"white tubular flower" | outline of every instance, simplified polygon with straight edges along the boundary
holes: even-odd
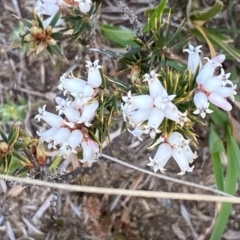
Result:
[[[134,127],[140,123],[144,122],[145,121],[149,118],[149,115],[151,110],[141,109],[140,109],[130,112],[128,116],[129,120],[130,123],[132,127]]]
[[[82,89],[87,83],[87,82],[81,79],[75,78],[68,78],[67,79],[66,74],[62,74],[64,75],[60,77],[60,84],[58,85],[58,89],[63,90],[67,90],[63,93],[70,92],[75,92]]]
[[[233,86],[233,84],[231,80],[229,80],[229,78],[231,74],[232,73],[227,73],[227,75],[222,67],[221,70],[222,84],[223,86],[227,86],[225,85],[228,84],[232,86]]]
[[[59,104],[60,105],[56,106],[56,110],[59,111],[59,115],[64,114],[68,120],[68,121],[76,123],[78,117],[79,119],[80,115],[79,111],[78,111],[72,107],[71,106],[72,101],[68,101],[60,97],[56,97],[55,100],[57,104]]]
[[[92,2],[90,1],[92,0],[76,0],[74,1],[79,3],[79,8],[82,13],[86,13],[90,11]]]
[[[193,112],[195,114],[200,114],[202,118],[205,118],[207,112],[208,113],[212,113],[213,111],[209,109],[209,104],[207,96],[203,92],[199,92],[195,94],[193,99],[194,103],[197,108],[198,109]]]
[[[97,100],[93,100],[90,104],[84,106],[82,112],[81,117],[77,119],[77,123],[84,123],[87,127],[91,126],[91,125],[90,121],[92,120],[99,105],[98,101]]]
[[[238,93],[234,90],[236,89],[236,85],[232,87],[220,87],[216,90],[214,92],[219,95],[225,98],[226,97],[230,97],[230,98],[237,94]]]
[[[101,85],[102,81],[101,75],[99,69],[100,68],[102,67],[99,64],[98,66],[99,60],[95,60],[93,63],[90,61],[86,61],[87,63],[86,67],[90,68],[89,69],[88,72],[88,76],[87,80],[88,84],[94,88],[98,88]]]
[[[207,80],[213,77],[214,72],[216,68],[216,67],[221,66],[221,64],[225,59],[225,55],[222,54],[215,57],[210,60],[209,58],[204,58],[208,60],[208,62],[203,66],[196,79],[196,80],[198,84],[202,84]]]
[[[68,6],[64,0],[43,0],[43,14],[49,15],[52,16],[56,14],[56,12],[60,9],[58,8],[63,8]]]
[[[222,86],[222,79],[221,75],[217,75],[219,76],[215,76],[205,81],[202,85],[204,90],[210,93],[211,92],[215,91],[216,90]]]
[[[221,108],[226,111],[230,111],[232,110],[232,106],[226,99],[214,92],[213,92],[208,96],[208,100],[212,103],[220,108]]]
[[[59,128],[53,128],[53,127],[45,131],[41,132],[37,131],[37,135],[39,136],[42,141],[49,142],[52,140],[52,136],[57,132]]]
[[[153,98],[151,96],[147,95],[141,95],[133,96],[131,95],[131,91],[129,91],[127,96],[123,96],[122,99],[125,103],[126,102],[131,110],[140,109],[138,108],[145,109],[151,109],[153,106]]]
[[[91,140],[86,141],[82,141],[81,144],[83,152],[83,159],[79,161],[83,163],[85,162],[92,163],[97,161],[99,156],[99,148],[96,142],[95,142]]]
[[[158,129],[164,118],[164,114],[163,111],[155,107],[150,110],[148,121],[146,128],[149,129],[151,138],[155,138],[156,134],[160,132]]]
[[[137,137],[140,141],[144,140],[142,138],[142,136],[145,132],[144,129],[141,129],[137,127],[136,127],[132,130],[128,129],[129,132],[135,137]]]
[[[36,119],[39,121],[42,119],[46,122],[52,127],[58,128],[62,125],[64,120],[63,119],[63,118],[58,115],[51,113],[45,110],[46,106],[45,104],[43,107],[44,108],[39,108],[38,110],[39,114],[36,115],[35,118]]]
[[[163,174],[166,169],[164,169],[164,167],[171,156],[172,154],[172,149],[170,145],[166,143],[162,143],[159,147],[153,159],[150,157],[149,156],[150,163],[146,164],[151,167],[152,167],[155,173],[159,170],[160,170]]]
[[[87,85],[84,86],[81,91],[79,89],[78,92],[71,92],[71,96],[72,94],[75,98],[75,103],[77,108],[79,108],[83,106],[84,105],[85,105],[93,98],[94,94],[94,90],[91,86],[87,84]]]
[[[164,110],[166,106],[171,106],[172,103],[170,102],[177,96],[175,95],[168,95],[165,89],[162,94],[157,96],[154,101],[154,105],[158,108],[162,110]]]
[[[190,167],[189,166],[189,162],[185,152],[183,148],[177,147],[179,148],[173,148],[172,151],[172,156],[178,165],[181,170],[182,171],[177,174],[180,175],[184,175],[186,171],[188,172],[192,172],[194,168],[194,166]]]
[[[83,135],[81,131],[77,129],[76,129],[71,132],[69,137],[62,145],[60,149],[60,154],[64,155],[68,155],[72,153],[77,153],[76,148],[79,146],[83,139]]]
[[[194,45],[189,45],[189,49],[184,49],[183,52],[187,52],[189,54],[188,59],[188,69],[191,73],[195,74],[195,73],[197,69],[199,65],[201,69],[201,60],[199,54],[201,52],[200,47],[201,49],[202,45],[200,45],[196,47],[192,46]]]
[[[178,132],[173,132],[168,136],[167,140],[172,147],[177,148],[179,147],[179,143],[183,141],[184,139],[184,137]]]
[[[160,81],[157,77],[157,75],[153,69],[150,73],[150,76],[149,74],[145,74],[144,77],[146,78],[143,80],[148,82],[148,83],[150,95],[152,98],[156,98],[157,96],[162,94],[165,90]]]
[[[70,130],[66,128],[61,128],[59,129],[58,129],[56,133],[52,136],[52,140],[54,141],[54,145],[61,144],[67,140],[69,138],[70,134]]]
[[[189,163],[192,163],[195,158],[197,157],[196,153],[193,153],[189,146],[189,141],[184,139],[182,135],[183,134],[181,134],[177,132],[174,132],[169,135],[168,140],[169,144],[173,147],[172,151],[172,155],[179,167],[180,167],[181,171],[178,175],[182,175],[185,174],[186,171],[191,173],[194,167],[195,166],[189,167]]]

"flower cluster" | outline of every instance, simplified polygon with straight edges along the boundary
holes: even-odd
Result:
[[[201,46],[195,48],[190,44],[189,49],[183,50],[189,53],[188,62],[188,69],[193,73],[195,73],[199,65],[199,71],[196,78],[197,86],[195,92],[194,98],[193,99],[194,103],[197,108],[193,113],[196,114],[200,114],[203,119],[206,115],[206,113],[212,113],[212,110],[209,109],[209,102],[226,111],[230,111],[232,108],[231,104],[225,99],[230,97],[233,101],[233,98],[236,93],[236,86],[229,79],[231,73],[226,73],[222,67],[220,75],[214,75],[216,68],[222,66],[221,64],[225,59],[225,55],[221,54],[211,59],[207,58],[207,64],[206,62],[201,69],[201,62],[200,58],[198,54]]]
[[[156,134],[160,132],[159,128],[164,118],[170,119],[175,122],[181,126],[189,119],[186,116],[188,112],[181,113],[176,106],[172,101],[176,95],[169,95],[161,83],[156,74],[154,70],[149,73],[144,75],[145,80],[143,80],[148,82],[149,94],[143,95],[134,95],[133,97],[130,91],[127,96],[122,97],[123,102],[121,108],[122,108],[124,120],[128,122],[134,129],[131,131],[129,130],[132,134],[142,140],[142,134],[150,134],[150,138],[155,138]]]
[[[191,148],[189,146],[189,140],[185,140],[183,136],[178,132],[173,132],[167,137],[161,136],[159,140],[161,143],[154,157],[154,158],[149,157],[150,161],[147,165],[153,168],[154,172],[156,172],[159,170],[164,173],[165,170],[164,167],[169,159],[173,157],[180,168],[181,172],[177,174],[179,175],[183,175],[187,170],[187,172],[191,172],[193,170],[194,166],[190,167],[188,163],[192,163],[195,158],[197,158],[197,154],[192,152]]]
[[[82,147],[83,155],[81,162],[93,162],[97,160],[99,155],[99,145],[90,138],[88,129],[91,125],[91,121],[94,117],[99,104],[96,98],[97,93],[99,92],[99,88],[102,82],[101,76],[99,70],[100,66],[98,65],[99,59],[93,62],[87,61],[86,67],[89,67],[87,81],[73,77],[69,77],[64,74],[60,79],[59,89],[63,91],[64,95],[70,96],[66,99],[57,96],[55,100],[57,104],[56,109],[59,115],[46,111],[45,107],[38,109],[39,113],[35,117],[39,121],[42,119],[52,127],[44,132],[37,132],[41,140],[48,143],[48,148],[54,148],[59,150],[59,154],[65,156],[65,157],[72,153],[77,153],[77,148],[81,146]]]
[[[61,9],[62,10],[67,8],[68,7],[78,7],[81,12],[84,13],[84,14],[89,12],[91,8],[92,3],[91,0],[39,0],[36,5],[35,9],[40,15],[45,14],[45,15],[54,16],[59,9]]]

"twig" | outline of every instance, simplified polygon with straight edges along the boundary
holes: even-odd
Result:
[[[15,181],[20,181],[27,184],[42,186],[61,189],[66,190],[73,192],[82,192],[99,194],[116,195],[122,195],[139,197],[154,198],[172,199],[185,200],[197,201],[216,202],[226,202],[240,204],[240,198],[232,196],[228,197],[224,196],[215,196],[203,194],[193,194],[179,193],[165,192],[153,191],[135,190],[123,189],[109,188],[105,188],[90,186],[80,186],[65,184],[61,184],[55,183],[45,182],[38,180],[4,175],[0,174],[0,179]]]
[[[116,162],[120,164],[136,170],[158,178],[173,182],[174,182],[188,186],[194,187],[200,189],[213,192],[224,196],[232,196],[224,192],[214,189],[198,184],[189,182],[182,180],[169,177],[164,175],[158,174],[152,172],[138,167],[125,162],[113,157],[109,156],[105,154],[101,154],[101,156],[109,160]]]

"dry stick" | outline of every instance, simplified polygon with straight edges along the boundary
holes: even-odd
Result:
[[[136,170],[158,178],[173,182],[193,187],[200,189],[209,191],[225,196],[232,197],[232,195],[226,193],[221,191],[204,186],[199,184],[188,182],[186,181],[173,178],[163,175],[157,174],[152,172],[138,167],[120,160],[118,159],[105,154],[101,154],[101,156],[109,160],[116,162],[120,164]]]
[[[203,201],[210,202],[226,202],[240,204],[240,198],[232,196],[233,197],[220,196],[216,196],[200,194],[195,194],[175,193],[167,192],[149,191],[137,190],[123,189],[109,188],[105,188],[89,186],[80,186],[65,184],[52,183],[48,182],[44,182],[40,180],[31,179],[27,178],[21,178],[10,176],[0,174],[0,179],[15,181],[19,181],[23,183],[34,185],[61,189],[74,192],[82,192],[99,194],[116,195],[122,195],[139,197],[154,198],[172,199],[185,200]]]

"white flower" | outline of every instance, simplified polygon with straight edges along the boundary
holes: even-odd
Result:
[[[96,142],[95,142],[91,140],[87,141],[87,142],[85,141],[81,142],[81,144],[83,152],[83,159],[79,161],[83,163],[86,162],[90,163],[95,162],[98,160],[99,154],[99,148]]]
[[[229,78],[231,74],[232,73],[227,73],[227,75],[222,67],[221,70],[222,84],[223,86],[227,86],[225,85],[228,84],[232,86],[233,86],[233,84],[231,80],[229,80]]]
[[[177,96],[175,95],[168,95],[165,89],[163,92],[163,93],[157,96],[154,101],[154,105],[158,108],[162,110],[164,110],[166,106],[171,106],[172,103],[170,102]]]
[[[60,8],[65,8],[69,5],[63,0],[42,0],[42,2],[39,0],[37,3],[35,8],[38,13],[40,13],[40,15],[44,14],[52,16],[56,14],[56,13],[59,9]]]
[[[94,88],[98,88],[101,85],[102,81],[101,75],[99,69],[100,68],[102,67],[98,65],[99,60],[95,60],[93,63],[90,61],[86,61],[87,63],[86,67],[90,68],[89,69],[88,72],[88,76],[87,80],[88,84]]]
[[[59,115],[64,114],[68,120],[69,121],[75,123],[77,122],[77,120],[80,116],[80,115],[79,111],[78,111],[72,107],[71,108],[71,104],[72,102],[59,97],[56,97],[55,100],[58,104],[56,107],[56,110],[59,111]]]
[[[67,128],[63,128],[63,127],[59,129],[58,129],[54,135],[53,134],[52,139],[54,142],[54,147],[59,144],[61,144],[67,140],[69,138],[70,134],[70,130]]]
[[[74,1],[79,2],[79,8],[82,13],[86,13],[90,11],[92,2],[90,1],[92,0],[76,0]]]
[[[132,130],[128,129],[129,132],[135,137],[137,137],[141,142],[143,140],[142,137],[143,134],[147,132],[143,129],[139,127],[141,126],[137,126]]]
[[[208,113],[212,113],[213,111],[209,109],[210,102],[209,104],[208,99],[206,95],[207,94],[202,93],[204,92],[199,92],[195,94],[193,99],[194,103],[197,108],[198,109],[193,112],[195,114],[200,114],[202,118],[205,118],[207,112]]]
[[[64,121],[63,118],[58,115],[51,113],[45,110],[46,106],[45,104],[43,107],[44,108],[39,108],[38,110],[39,114],[36,115],[35,118],[36,119],[39,121],[42,119],[46,122],[53,127],[58,128],[62,125]]]
[[[128,96],[123,96],[122,99],[126,104],[128,104],[129,109],[133,110],[141,108],[142,109],[151,109],[153,106],[153,98],[151,96],[147,95],[141,95],[133,96],[131,95],[131,91],[129,91],[127,95]]]
[[[155,138],[156,134],[160,132],[158,129],[164,118],[164,114],[163,111],[155,107],[151,109],[149,115],[147,124],[146,129],[148,129],[150,133],[150,137],[153,138]]]
[[[199,65],[201,69],[201,60],[199,54],[201,52],[200,47],[201,49],[202,45],[200,45],[196,47],[192,46],[194,45],[189,45],[189,49],[184,49],[183,52],[188,52],[189,56],[188,57],[188,69],[191,73],[195,74],[195,73],[197,69]]]
[[[213,92],[208,96],[208,100],[215,105],[221,108],[226,111],[231,111],[232,109],[232,105],[223,97],[214,92]]]
[[[150,73],[151,74],[145,74],[144,77],[145,79],[143,80],[148,82],[150,96],[153,98],[155,98],[159,95],[163,94],[163,90],[164,92],[165,90],[161,83],[159,79],[157,78],[158,74],[157,75],[153,69]]]
[[[42,141],[49,142],[52,140],[52,136],[57,132],[59,128],[55,128],[53,127],[45,131],[41,132],[37,131],[37,135],[39,136]]]
[[[196,79],[196,80],[198,84],[202,84],[207,80],[213,77],[214,72],[217,67],[220,66],[221,66],[221,64],[225,59],[225,55],[221,54],[215,57],[210,60],[209,58],[204,58],[208,60],[208,62],[203,66],[198,75]]]
[[[60,148],[60,154],[64,155],[68,155],[72,153],[77,153],[76,150],[77,147],[79,146],[83,139],[83,135],[81,131],[77,129],[74,129],[70,134],[69,138],[64,142],[63,142],[61,147]]]
[[[149,115],[151,110],[143,109],[137,109],[139,110],[135,110],[129,113],[129,115],[127,116],[129,119],[129,121],[132,127],[134,127],[140,123],[144,122],[145,121],[149,118]]]
[[[90,121],[92,120],[99,105],[98,101],[97,100],[93,100],[92,102],[87,105],[84,106],[82,112],[81,117],[79,118],[77,118],[77,123],[84,123],[87,127],[91,126],[91,125]]]
[[[91,86],[87,84],[88,85],[83,86],[83,88],[81,89],[79,89],[75,92],[71,92],[71,95],[75,97],[75,102],[74,100],[75,104],[76,108],[80,108],[85,105],[93,98],[94,94],[94,90]]]
[[[66,93],[67,92],[72,92],[81,91],[81,90],[87,83],[87,82],[81,79],[75,78],[67,78],[65,73],[60,78],[60,84],[58,85],[58,89],[62,90],[66,90],[64,92],[65,95]]]
[[[154,158],[149,157],[150,163],[146,164],[149,166],[154,168],[153,169],[155,173],[159,170],[160,170],[163,174],[166,169],[164,169],[164,167],[170,158],[172,153],[172,149],[170,145],[166,143],[162,143],[159,147],[154,157]]]
[[[181,170],[181,172],[177,174],[179,175],[183,175],[187,170],[187,172],[191,172],[195,166],[189,167],[189,163],[192,163],[197,156],[195,152],[194,154],[189,146],[189,141],[184,139],[182,135],[181,134],[177,132],[172,132],[167,139],[165,139],[166,143],[161,143],[153,159],[150,156],[150,163],[148,163],[148,166],[154,167],[153,168],[155,172],[159,169],[162,173],[163,172],[165,171],[164,167],[171,156],[172,156],[178,165]],[[164,138],[160,140],[164,140]]]

